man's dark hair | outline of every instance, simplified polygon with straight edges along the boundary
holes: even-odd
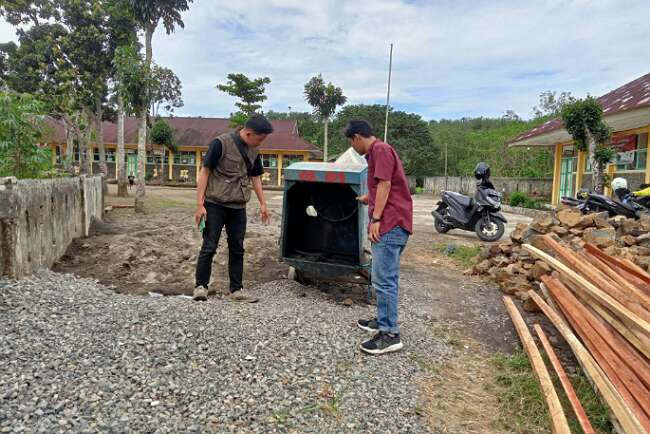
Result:
[[[349,122],[344,131],[344,136],[350,139],[353,138],[355,134],[357,134],[365,138],[368,138],[374,136],[371,125],[367,121],[363,120],[353,120]]]
[[[256,134],[271,134],[273,131],[273,127],[269,121],[262,115],[254,115],[246,121],[244,127],[252,130]]]

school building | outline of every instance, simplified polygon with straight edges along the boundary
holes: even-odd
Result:
[[[648,153],[648,140],[650,133],[650,73],[630,82],[598,98],[604,110],[604,120],[613,130],[611,145],[617,149],[616,159],[607,168],[607,173],[613,177],[619,176],[627,179],[631,190],[637,189],[642,183],[650,183],[650,153]],[[510,142],[510,146],[525,147],[552,147],[554,151],[554,162],[552,203],[557,206],[562,196],[574,196],[580,188],[591,188],[591,169],[586,152],[579,151],[575,148],[572,138],[563,126],[562,119],[556,118],[540,126],[522,134]]]
[[[166,182],[181,182],[195,184],[203,157],[207,152],[209,143],[220,134],[230,131],[228,119],[222,118],[187,117],[169,117],[163,119],[168,122],[174,133],[176,150],[172,151],[156,145],[147,145],[147,154],[146,171],[148,177],[159,179],[161,170]],[[296,120],[276,120],[271,122],[275,131],[266,138],[259,150],[265,170],[262,180],[265,185],[282,185],[284,168],[296,161],[322,160],[322,152],[314,145],[300,137]],[[138,120],[133,117],[125,119],[124,135],[125,139],[125,162],[128,174],[137,174],[137,152]],[[117,178],[117,124],[109,122],[103,123],[108,179]],[[54,139],[49,142],[52,152],[53,161],[58,164],[66,153],[65,132],[62,123],[51,121]],[[92,143],[93,172],[99,173],[99,155],[96,145]],[[79,162],[79,149],[75,149],[74,156],[75,161]]]

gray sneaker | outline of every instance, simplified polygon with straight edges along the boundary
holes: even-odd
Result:
[[[231,301],[235,302],[246,303],[255,303],[259,301],[259,299],[251,295],[246,291],[241,289],[234,292],[230,293],[228,297]]]
[[[202,286],[198,286],[194,289],[193,294],[193,300],[196,301],[206,301],[208,296],[208,289]]]
[[[390,334],[385,332],[379,331],[373,338],[361,343],[360,348],[364,352],[375,355],[378,355],[401,350],[403,347],[399,334]]]

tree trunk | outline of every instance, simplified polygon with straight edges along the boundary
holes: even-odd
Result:
[[[99,153],[99,170],[102,177],[102,184],[103,196],[106,197],[108,190],[107,177],[108,179],[108,171],[106,161],[106,155],[103,132],[103,108],[101,103],[101,99],[97,100],[96,116],[95,120],[96,128],[96,140]]]
[[[86,151],[86,155],[85,159],[86,165],[85,173],[88,175],[92,175],[93,171],[92,167],[94,159],[94,154],[92,145],[91,140],[92,142],[93,119],[90,113],[88,113],[87,118],[87,126],[84,132],[84,140]]]
[[[138,138],[138,169],[135,198],[135,212],[144,212],[145,184],[146,162],[146,143],[145,145],[146,137],[146,112],[140,115],[139,121]]]
[[[146,160],[146,149],[147,121],[149,105],[147,102],[142,109],[142,113],[140,113],[138,136],[138,173],[135,200],[135,212],[144,212],[145,182]],[[148,26],[145,32],[145,74],[149,77],[152,58],[152,39],[154,28]],[[145,94],[148,94],[147,86],[145,84]]]
[[[124,129],[125,114],[124,111],[124,100],[118,93],[118,105],[117,128],[117,156],[116,160],[117,170],[118,197],[128,197],[127,183],[125,163]]]
[[[328,161],[328,131],[329,117],[324,118],[324,154],[323,161],[326,162]]]
[[[592,170],[592,186],[594,191],[598,194],[603,194],[604,190],[603,181],[603,169],[602,165],[596,161],[595,156],[596,145],[595,141],[590,134],[588,137],[588,145],[589,157]]]
[[[68,174],[73,174],[72,165],[73,167],[74,147],[73,132],[71,127],[68,122],[64,117],[63,121],[66,140],[66,153],[65,157],[62,156],[63,159],[64,169]]]

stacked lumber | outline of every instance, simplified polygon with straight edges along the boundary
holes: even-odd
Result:
[[[552,234],[574,249],[583,249],[587,243],[601,248],[610,257],[620,258],[620,262],[605,271],[619,273],[622,264],[637,271],[650,271],[650,216],[646,215],[637,220],[619,216],[610,218],[607,213],[583,215],[575,209],[564,209],[557,212],[536,218],[530,225],[520,224],[512,233],[509,240],[485,247],[476,263],[468,273],[485,276],[497,283],[505,294],[512,295],[522,301],[525,310],[532,311],[539,310],[528,294],[529,289],[535,289],[540,294],[539,282],[542,275],[550,274],[552,270],[548,264],[531,254],[523,248],[523,244],[529,244],[547,253],[551,252],[544,241],[544,235]],[[603,257],[589,258],[592,265],[599,267]]]
[[[633,434],[650,433],[650,275],[631,261],[611,256],[589,242],[577,251],[561,243],[558,238],[549,234],[542,236],[543,245],[523,244],[522,249],[554,270],[540,276],[544,297],[531,289],[528,293],[530,299],[540,308],[566,340],[581,365],[610,408],[623,432]],[[536,331],[545,350],[565,389],[580,422],[588,424],[585,414],[570,387],[563,370],[541,328],[536,326]],[[512,317],[511,307],[505,302]]]

